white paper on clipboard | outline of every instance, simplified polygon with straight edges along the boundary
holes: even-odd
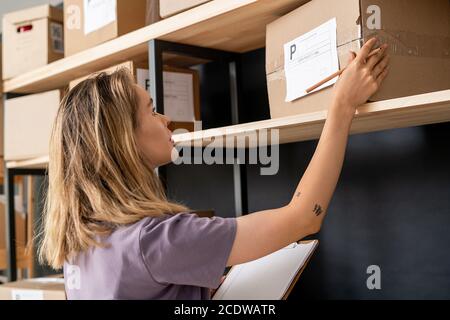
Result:
[[[214,300],[278,300],[282,299],[298,273],[306,263],[318,244],[318,240],[314,240],[307,243],[293,243],[273,253],[256,260],[251,261],[243,264],[233,266],[227,275],[224,281],[217,290],[212,298]]]
[[[339,70],[339,64],[337,52],[337,46],[336,31],[337,29],[336,18],[334,18],[314,29],[289,42],[284,45],[284,55],[286,83],[286,103],[307,95],[306,90],[328,76]],[[336,77],[316,89],[313,92],[320,90],[333,84],[337,81]]]

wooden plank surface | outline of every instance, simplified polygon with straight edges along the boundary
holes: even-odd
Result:
[[[72,80],[94,72],[146,54],[147,50],[147,42],[152,39],[163,39],[181,43],[197,45],[237,52],[243,52],[265,46],[265,25],[301,5],[302,0],[215,0],[177,15],[140,29],[87,50],[54,62],[50,64],[11,79],[4,81],[4,92],[31,93],[40,92],[65,86]]]
[[[358,108],[358,113],[353,121],[350,134],[378,131],[388,129],[416,126],[450,121],[450,90],[445,90],[430,93],[377,102],[368,103]],[[327,111],[313,113],[266,120],[187,133],[174,134],[173,138],[177,146],[184,146],[188,145],[203,146],[210,144],[212,140],[222,137],[228,137],[233,138],[244,137],[264,129],[268,130],[279,129],[279,144],[317,139],[322,131],[327,115]],[[45,168],[48,164],[48,156],[24,161],[7,162],[7,168]],[[253,147],[247,143],[246,147]]]
[[[9,168],[20,168],[37,169],[46,168],[48,164],[49,158],[48,156],[45,156],[41,157],[32,159],[16,161],[10,161],[6,162],[6,167]]]
[[[351,129],[351,134],[422,125],[434,123],[450,121],[450,90],[446,90],[430,93],[377,102],[368,103],[358,108],[358,113],[353,121]],[[260,121],[188,133],[184,133],[172,136],[178,146],[189,145],[208,145],[214,139],[220,137],[238,137],[247,136],[253,133],[257,133],[262,129],[279,129],[279,144],[316,139],[320,136],[327,115],[325,111]]]

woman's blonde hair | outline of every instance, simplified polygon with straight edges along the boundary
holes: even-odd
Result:
[[[63,98],[53,127],[50,144],[50,157],[48,173],[49,183],[45,204],[41,246],[39,250],[40,261],[48,264],[55,269],[60,269],[66,260],[92,246],[103,246],[96,239],[95,235],[109,235],[116,227],[132,224],[144,218],[189,211],[187,207],[167,200],[162,184],[152,168],[147,165],[137,146],[134,131],[138,124],[137,114],[138,104],[134,80],[127,70],[123,69],[110,74],[101,73],[78,84]]]

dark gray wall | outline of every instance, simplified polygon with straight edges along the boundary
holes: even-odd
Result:
[[[406,299],[427,298],[450,299],[450,257],[448,248],[450,241],[450,125],[446,123],[434,125],[391,130],[350,136],[343,171],[321,232],[316,236],[320,241],[319,247],[290,297],[294,300],[301,299]],[[176,191],[176,197],[195,207],[216,209],[217,216],[233,216],[233,172],[230,166],[171,166],[168,171],[169,188]],[[286,204],[313,155],[317,140],[280,146],[280,170],[276,176],[260,176],[258,165],[247,166],[249,212],[253,212]],[[243,91],[243,122],[269,118],[264,68],[264,49],[243,55],[243,72],[242,85]],[[207,71],[219,67],[212,65],[206,65],[202,74],[202,94],[211,89],[215,93],[202,101],[206,122],[214,122],[215,110],[227,108],[227,78],[215,78]],[[368,265],[378,265],[381,269],[381,290],[368,290],[366,284],[368,276],[366,272]]]

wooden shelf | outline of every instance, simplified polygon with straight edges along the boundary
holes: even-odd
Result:
[[[158,39],[236,52],[245,52],[265,46],[265,31],[267,24],[289,12],[301,5],[302,0],[216,0],[205,4],[130,33],[87,50],[54,62],[50,64],[8,80],[4,80],[4,92],[31,93],[44,91],[59,88],[66,85],[72,80],[136,57],[140,57],[147,54],[148,50],[147,42],[153,39]]]
[[[45,168],[48,166],[49,158],[48,156],[45,156],[41,157],[32,159],[16,161],[7,161],[5,166],[9,169],[15,168],[30,169],[40,169]]]
[[[388,129],[416,126],[450,121],[450,90],[446,90],[430,93],[377,102],[368,103],[358,108],[358,113],[352,123],[351,134],[370,132]],[[235,138],[246,136],[264,129],[268,130],[279,129],[279,143],[282,144],[310,140],[319,138],[328,112],[322,111],[303,115],[299,115],[242,124],[187,133],[173,135],[173,139],[178,146],[192,145],[197,146],[205,146],[215,139],[223,137]],[[49,156],[23,161],[7,162],[7,168],[45,168],[48,164]]]
[[[368,103],[358,108],[358,113],[352,123],[351,134],[422,125],[450,121],[450,90],[446,90],[430,93],[377,102]],[[191,145],[208,145],[214,139],[222,137],[244,137],[264,129],[268,130],[279,129],[279,144],[310,140],[319,138],[328,113],[324,111],[307,114],[286,117],[205,130],[189,133],[178,134],[173,136],[175,143],[180,146]]]

